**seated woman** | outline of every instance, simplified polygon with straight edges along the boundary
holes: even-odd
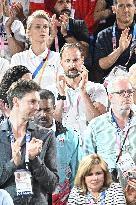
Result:
[[[68,205],[99,205],[97,204],[106,205],[125,205],[126,203],[125,197],[123,191],[122,187],[117,183],[113,183],[112,180],[111,176],[108,170],[108,167],[106,163],[101,157],[96,154],[92,154],[94,155],[89,155],[83,158],[84,159],[80,162],[79,166],[75,180],[74,187],[71,191],[68,201]]]

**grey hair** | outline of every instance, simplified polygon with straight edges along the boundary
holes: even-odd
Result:
[[[115,86],[117,82],[124,80],[129,82],[128,76],[118,76],[114,78],[109,82],[107,86],[107,90],[108,94],[118,91],[116,89],[116,86]]]

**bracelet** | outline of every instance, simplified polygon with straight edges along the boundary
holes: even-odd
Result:
[[[66,96],[62,96],[58,93],[57,101],[58,100],[66,100]]]

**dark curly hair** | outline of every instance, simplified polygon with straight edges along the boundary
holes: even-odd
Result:
[[[28,73],[32,73],[24,66],[20,65],[16,66],[15,66],[7,70],[3,77],[1,82],[0,85],[0,99],[2,99],[5,103],[9,103],[7,101],[7,92],[10,87],[12,84],[13,83],[17,81],[21,78],[22,78],[22,76]]]

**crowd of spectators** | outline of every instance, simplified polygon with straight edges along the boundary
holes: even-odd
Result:
[[[136,205],[136,200],[136,113],[136,28],[135,20],[136,0],[21,0],[0,0],[0,204],[29,205],[87,205],[92,204],[97,205],[101,204],[110,205]]]

